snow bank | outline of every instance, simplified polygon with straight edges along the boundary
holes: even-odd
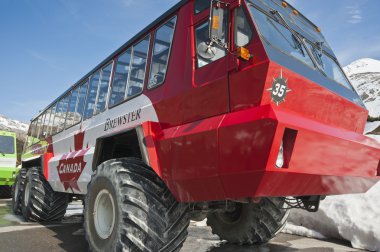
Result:
[[[349,240],[354,248],[366,249],[372,251],[380,251],[380,182],[365,194],[359,195],[331,196],[321,202],[320,210],[316,213],[310,213],[300,210],[292,210],[289,219],[289,223],[283,231],[289,233],[318,238],[328,237]]]

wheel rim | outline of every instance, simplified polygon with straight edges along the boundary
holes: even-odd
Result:
[[[24,198],[24,202],[25,206],[27,206],[29,201],[30,189],[28,181],[25,186]]]
[[[115,224],[115,207],[114,200],[112,196],[108,190],[104,189],[98,193],[96,197],[94,207],[94,221],[95,229],[99,237],[103,239],[106,239],[110,237],[114,228]]]

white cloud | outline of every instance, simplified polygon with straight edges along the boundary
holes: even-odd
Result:
[[[362,14],[361,16],[361,11],[360,6],[356,5],[357,6],[348,6],[347,9],[347,13],[349,17],[348,22],[352,24],[357,24],[362,22],[363,18]]]

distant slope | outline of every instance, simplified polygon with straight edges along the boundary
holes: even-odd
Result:
[[[380,117],[380,61],[375,60],[366,58],[355,61],[349,65],[343,68],[350,79],[356,90],[361,97],[370,113],[369,112],[370,116],[375,117]]]

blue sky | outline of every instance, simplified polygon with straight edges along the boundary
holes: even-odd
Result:
[[[0,0],[0,9],[0,113],[8,117],[26,122],[90,70],[130,38],[178,1],[174,0],[13,0]],[[319,0],[317,1],[294,0],[289,1],[306,16],[319,26],[343,65],[347,65],[358,58],[369,57],[380,60],[380,16],[378,12],[380,5],[380,0]]]

